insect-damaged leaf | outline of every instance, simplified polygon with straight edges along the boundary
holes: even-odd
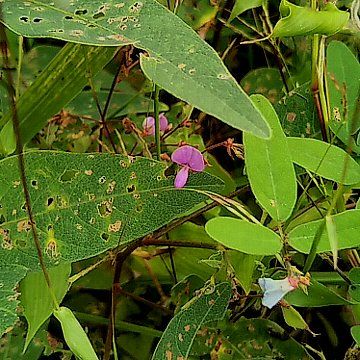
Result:
[[[170,322],[162,336],[153,355],[152,360],[175,359],[187,359],[196,335],[202,326],[208,322],[222,319],[224,315],[231,296],[231,287],[229,283],[221,283],[214,287],[214,289],[190,300],[174,317]]]
[[[131,242],[161,227],[207,198],[192,190],[197,189],[218,190],[222,183],[219,179],[206,173],[191,174],[186,187],[182,189],[175,189],[173,185],[173,177],[166,178],[164,174],[165,167],[162,163],[143,158],[132,159],[118,155],[104,154],[82,154],[37,151],[26,154],[26,170],[34,217],[45,262],[49,266],[76,261],[96,255],[111,248]],[[18,158],[14,156],[0,161],[0,261],[1,265],[0,282],[3,286],[0,293],[0,335],[16,320],[16,298],[13,290],[17,282],[21,280],[29,269],[39,269],[38,260],[32,237],[26,211],[18,167]]]
[[[59,2],[52,6],[48,1],[29,0],[25,2],[21,0],[4,0],[3,5],[3,23],[17,33],[29,37],[50,37],[83,44],[103,46],[115,46],[131,44],[148,52],[149,57],[141,56],[141,67],[149,78],[167,91],[207,113],[215,116],[234,127],[254,134],[261,137],[269,137],[271,132],[263,118],[226,68],[214,49],[205,42],[187,25],[155,0],[126,0],[122,2],[111,0],[102,3],[79,0]]]

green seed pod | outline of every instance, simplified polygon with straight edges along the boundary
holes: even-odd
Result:
[[[70,349],[78,359],[82,360],[99,360],[91,344],[89,339],[80,324],[71,310],[65,307],[60,307],[59,310],[54,310],[54,316],[60,321],[65,340]]]

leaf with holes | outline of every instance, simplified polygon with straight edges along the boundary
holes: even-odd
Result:
[[[66,262],[72,262],[91,257],[117,246],[129,243],[148,234],[169,222],[206,199],[205,195],[197,193],[197,189],[216,191],[220,189],[223,181],[206,173],[191,174],[186,187],[182,189],[175,189],[173,185],[173,177],[165,178],[165,164],[144,158],[133,159],[118,155],[104,154],[83,154],[35,151],[25,155],[28,183],[36,226],[46,265],[53,266]],[[39,270],[38,260],[26,212],[18,167],[18,158],[14,156],[0,161],[0,260],[1,264],[0,281],[3,285],[0,294],[0,335],[13,324],[16,317],[16,295],[13,290],[15,284],[23,278],[29,269]]]
[[[222,319],[225,314],[226,309],[231,296],[231,287],[229,283],[221,283],[214,287],[213,291],[206,292],[199,296],[194,298],[184,305],[181,311],[175,315],[168,325],[161,338],[153,355],[152,360],[174,359],[187,359],[196,336],[202,326],[208,322]]]
[[[149,57],[141,56],[141,66],[147,76],[165,90],[205,112],[218,118],[236,128],[250,132],[261,137],[269,137],[271,133],[266,122],[226,68],[214,49],[205,42],[187,25],[180,19],[154,0],[126,0],[122,1],[110,0],[101,4],[84,0],[75,0],[71,2],[56,2],[56,4],[37,0],[3,0],[3,23],[16,33],[29,37],[48,37],[85,44],[103,46],[116,46],[131,44],[148,52]]]

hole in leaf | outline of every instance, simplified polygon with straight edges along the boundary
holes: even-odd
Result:
[[[48,232],[49,231],[53,230],[53,225],[51,224],[49,224],[47,228]]]
[[[30,19],[26,16],[22,16],[18,19],[21,21],[27,23],[29,20]]]
[[[103,17],[106,15],[102,12],[98,12],[97,14],[96,12],[93,16],[94,19],[98,19]]]
[[[109,239],[109,235],[107,233],[103,233],[102,232],[101,237],[104,241],[107,241]]]
[[[95,28],[96,26],[95,25],[90,23],[91,24],[87,24],[87,27],[90,28]]]
[[[97,209],[100,216],[102,217],[106,217],[111,215],[112,211],[112,206],[111,202],[107,201],[103,201],[103,202],[97,205]]]
[[[3,214],[2,216],[1,214],[0,219],[0,225],[4,223],[6,220]]]
[[[78,9],[73,13],[76,15],[83,15],[87,14],[88,10],[87,12],[87,9]]]
[[[34,186],[32,187],[37,188],[38,184],[37,180],[32,180],[31,182],[31,186]]]
[[[21,248],[25,248],[27,244],[27,241],[24,239],[21,238],[16,240],[16,245]]]
[[[66,20],[71,20],[75,19],[71,16],[68,15],[64,17]]]
[[[39,23],[44,19],[40,18],[34,18],[33,21],[33,23]]]
[[[27,207],[26,208],[26,203],[25,203],[21,206],[21,210],[26,211]]]
[[[48,207],[52,205],[54,201],[54,198],[50,197],[47,199],[47,205]]]
[[[61,175],[60,180],[62,182],[69,182],[73,181],[76,176],[77,176],[79,172],[80,171],[71,169],[72,170],[67,170]]]
[[[136,190],[136,186],[133,184],[128,186],[127,187],[127,192],[130,193],[131,193]]]

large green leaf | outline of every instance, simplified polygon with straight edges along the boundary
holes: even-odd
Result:
[[[31,140],[33,136],[43,128],[47,120],[59,111],[80,92],[89,81],[89,68],[91,71],[92,75],[96,75],[113,57],[115,50],[111,48],[104,48],[85,46],[77,44],[67,44],[55,57],[20,98],[16,108],[20,123],[20,133],[24,144]],[[5,124],[0,133],[0,152],[4,154],[11,154],[15,149],[15,137],[13,133],[12,114],[10,111],[1,119],[0,124]]]
[[[351,136],[357,133],[360,127],[360,121],[359,108],[356,114],[356,105],[360,95],[360,64],[352,52],[344,43],[337,41],[331,41],[327,48],[327,81],[329,97],[330,113],[330,120],[329,125],[333,132],[347,145],[350,138],[352,149],[360,154],[360,143],[354,140]]]
[[[273,255],[279,252],[282,247],[282,243],[280,237],[274,232],[264,226],[235,218],[227,217],[215,217],[207,222],[205,227],[206,231],[212,238],[228,248],[240,251],[247,254],[256,255]]]
[[[220,283],[212,289],[194,298],[184,306],[180,312],[171,320],[163,334],[152,357],[152,360],[175,359],[187,359],[194,341],[195,337],[202,326],[208,322],[222,319],[225,314],[226,309],[231,296],[231,287],[229,283]]]
[[[316,139],[296,138],[291,137],[287,139],[292,159],[295,163],[318,175],[331,180],[348,185],[355,184],[360,182],[360,167],[358,163],[348,155],[345,151],[338,147]],[[343,179],[344,166],[346,160],[346,171],[345,176]]]
[[[349,13],[338,10],[336,6],[331,2],[327,3],[321,11],[316,10],[308,7],[303,7],[292,4],[286,0],[282,0],[280,6],[280,12],[284,17],[278,21],[273,30],[272,36],[276,37],[297,36],[302,36],[314,34],[318,34],[331,35],[336,33],[342,29],[346,24],[349,18]]]
[[[234,127],[266,138],[271,135],[267,124],[226,68],[216,52],[206,43],[187,25],[180,19],[154,0],[145,0],[141,2],[134,0],[119,2],[111,0],[102,3],[79,0],[60,2],[53,6],[46,1],[28,0],[25,7],[23,0],[4,0],[3,5],[4,24],[17,33],[30,37],[49,37],[91,45],[110,46],[117,46],[131,43],[135,46],[148,52],[149,57],[141,56],[141,65],[146,75],[165,90],[186,101],[203,111],[215,116]]]
[[[296,199],[296,194],[297,188],[294,168],[288,148],[287,141],[280,124],[277,116],[270,102],[264,97],[260,95],[251,95],[252,99],[260,111],[267,120],[272,130],[273,134],[272,139],[261,139],[250,134],[244,134],[245,158],[246,170],[250,183],[252,189],[256,198],[262,206],[270,215],[274,220],[279,221],[285,220],[291,215]]]
[[[28,323],[28,327],[25,345],[25,349],[27,348],[30,342],[40,327],[48,318],[52,313],[55,308],[52,298],[45,280],[44,274],[41,272],[30,272],[20,284],[21,297],[20,299],[22,308],[24,309],[24,315]],[[68,279],[71,272],[71,265],[67,262],[56,267],[49,269],[49,274],[53,291],[60,304],[69,287]]]
[[[338,243],[337,245],[339,250],[350,248],[354,248],[360,246],[360,240],[359,236],[360,230],[360,210],[350,210],[337,214],[332,217],[335,225]],[[288,234],[289,242],[290,245],[297,250],[304,253],[309,253],[315,235],[319,227],[324,220],[319,220],[307,223],[298,226]],[[327,232],[323,231],[317,247],[317,253],[331,251],[331,247]]]
[[[129,158],[118,155],[104,154],[81,154],[37,151],[26,154],[26,169],[34,217],[45,262],[49,266],[76,261],[93,256],[119,245],[123,245],[152,232],[206,199],[204,195],[197,193],[196,189],[218,190],[222,182],[217,178],[205,173],[192,174],[186,187],[180,190],[173,187],[173,177],[166,178],[164,174],[165,164],[144,158]],[[38,260],[26,214],[23,194],[18,169],[18,158],[14,156],[0,161],[0,244],[0,260],[1,264],[0,281],[3,285],[0,294],[0,333],[2,334],[15,321],[16,298],[13,290],[16,283],[24,277],[28,269],[39,269]]]

